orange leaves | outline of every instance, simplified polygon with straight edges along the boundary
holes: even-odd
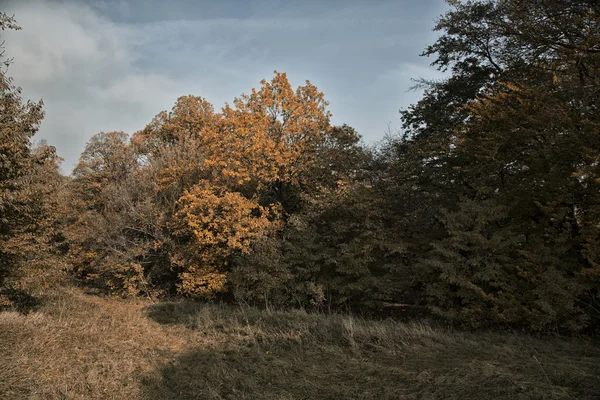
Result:
[[[201,267],[194,265],[189,267],[187,272],[180,274],[180,282],[177,286],[180,293],[190,296],[199,297],[212,297],[215,293],[226,292],[227,275],[221,273],[214,267]]]
[[[223,291],[227,276],[222,272],[230,257],[236,254],[249,254],[251,243],[268,233],[275,225],[269,218],[271,213],[252,199],[248,199],[236,192],[227,192],[219,193],[205,181],[205,185],[197,185],[189,192],[182,196],[179,202],[181,207],[178,217],[185,222],[186,227],[194,236],[195,259],[202,265],[187,265],[184,272],[180,274],[181,282],[179,286],[180,292],[189,295],[205,295],[216,292]]]
[[[228,275],[234,257],[249,253],[253,244],[279,227],[281,203],[297,188],[289,188],[307,181],[312,167],[317,161],[318,151],[330,133],[329,115],[323,95],[310,82],[294,90],[283,73],[276,73],[271,81],[261,81],[261,87],[233,100],[233,106],[225,105],[220,113],[215,113],[212,105],[201,97],[185,96],[179,98],[171,111],[160,112],[143,130],[134,134],[130,146],[119,133],[102,134],[92,140],[75,172],[76,181],[82,183],[90,197],[87,202],[93,220],[103,221],[107,237],[98,240],[108,243],[86,243],[103,249],[93,258],[103,265],[98,268],[90,261],[91,269],[110,272],[119,283],[130,282],[139,286],[143,281],[137,280],[139,269],[124,269],[137,278],[125,281],[122,274],[112,267],[120,259],[122,265],[143,265],[146,273],[177,280],[172,283],[181,293],[192,296],[210,296],[227,290]],[[99,236],[90,225],[85,230],[95,237]],[[119,180],[123,165],[128,178]],[[134,162],[133,168],[129,169],[129,162]]]
[[[212,105],[201,97],[189,96],[180,97],[171,111],[159,113],[145,129],[135,134],[132,141],[142,154],[154,156],[163,148],[194,139],[199,142],[198,151],[202,153],[202,169],[212,177],[213,184],[234,188],[252,181],[261,187],[276,180],[296,183],[304,179],[303,174],[314,161],[314,155],[319,145],[325,140],[330,128],[329,122],[330,114],[326,109],[328,104],[324,99],[324,95],[309,82],[293,91],[285,73],[276,73],[271,81],[262,80],[260,90],[253,89],[250,95],[243,95],[233,100],[234,107],[225,104],[220,114],[215,114]]]
[[[186,256],[187,262],[177,264],[183,269],[179,291],[189,295],[204,295],[225,290],[227,264],[234,255],[250,253],[251,245],[278,227],[277,203],[270,207],[263,207],[259,203],[262,190],[276,182],[299,183],[306,179],[319,147],[324,142],[329,131],[329,114],[326,110],[327,103],[320,92],[308,82],[294,91],[284,73],[276,72],[271,82],[263,80],[259,90],[253,89],[250,95],[242,95],[233,102],[234,107],[225,104],[221,114],[207,118],[203,112],[210,109],[196,98],[180,98],[172,112],[159,114],[153,123],[136,136],[147,140],[154,131],[163,143],[183,142],[183,138],[192,136],[199,141],[198,151],[202,152],[202,160],[198,166],[201,178],[185,192],[178,202],[178,212],[175,217],[185,227],[178,233],[187,232],[192,238],[193,256]],[[198,111],[198,105],[203,105],[202,110]]]
[[[313,160],[316,149],[324,141],[329,129],[330,114],[326,109],[327,104],[322,93],[307,81],[305,85],[293,90],[285,73],[275,72],[275,77],[269,82],[262,80],[260,90],[253,90],[250,95],[242,95],[234,101],[235,109],[227,105],[223,108],[223,117],[219,132],[214,132],[214,140],[206,142],[219,147],[210,152],[209,159],[216,164],[225,157],[227,161],[227,167],[222,169],[224,176],[243,181],[255,180],[263,184],[276,180],[296,182],[302,179],[302,173],[306,171]]]
[[[251,242],[267,233],[272,224],[268,217],[270,213],[268,209],[259,205],[255,200],[245,198],[238,192],[225,192],[221,194],[210,188],[204,188],[198,185],[180,199],[181,208],[180,215],[194,235],[200,247],[206,249],[210,248],[213,254],[205,256],[207,262],[217,257],[227,257],[235,251],[247,254]]]

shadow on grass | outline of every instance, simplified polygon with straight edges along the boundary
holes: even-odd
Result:
[[[290,343],[286,341],[270,342],[265,345],[248,343],[244,346],[220,346],[197,348],[171,361],[161,368],[159,380],[145,380],[144,398],[151,400],[166,399],[394,399],[401,398],[406,387],[401,374],[394,372],[399,366],[379,360],[358,359],[349,352],[340,349]]]
[[[424,323],[400,323],[392,320],[375,321],[341,315],[311,314],[299,311],[272,311],[190,302],[153,304],[147,311],[150,318],[162,324],[180,324],[193,331],[204,344],[188,350],[160,366],[156,372],[143,381],[143,394],[149,400],[170,399],[482,399],[595,399],[600,391],[600,348],[584,341],[556,339],[541,340],[530,336],[487,332],[459,333]]]
[[[0,289],[0,297],[9,301],[4,305],[0,305],[0,309],[12,309],[24,314],[37,310],[42,303],[40,298],[32,295],[22,290],[10,288]]]
[[[162,365],[157,375],[146,379],[143,386],[144,398],[151,399],[327,399],[389,399],[401,397],[402,391],[398,380],[400,376],[393,373],[397,359],[383,356],[373,360],[357,357],[355,349],[350,343],[350,333],[341,321],[346,317],[339,315],[328,316],[300,311],[269,311],[250,308],[217,305],[198,302],[181,301],[155,304],[146,309],[147,316],[158,323],[169,325],[178,324],[193,330],[206,341],[206,346],[195,348]]]
[[[489,353],[456,354],[456,348],[427,350],[422,360],[413,350],[404,355],[362,352],[336,346],[322,346],[285,341],[271,342],[265,344],[238,346],[208,346],[191,350],[163,365],[156,376],[143,382],[143,397],[148,400],[173,399],[380,399],[595,399],[600,385],[590,365],[587,372],[559,370],[547,364],[545,373],[532,361],[528,365],[494,360]]]

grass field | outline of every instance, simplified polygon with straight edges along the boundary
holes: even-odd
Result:
[[[150,300],[126,300],[86,294],[76,287],[65,287],[45,297],[37,309],[27,314],[11,311],[0,312],[0,399],[487,399],[600,399],[600,345],[590,339],[540,338],[515,333],[459,332],[424,322],[373,321],[342,315],[309,314],[301,311],[272,311],[188,302],[156,303]]]

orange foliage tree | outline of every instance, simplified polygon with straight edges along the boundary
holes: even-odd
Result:
[[[76,183],[85,191],[107,194],[87,199],[89,221],[76,236],[94,238],[93,242],[82,246],[78,252],[89,258],[86,263],[93,266],[93,275],[113,274],[111,265],[136,265],[134,282],[154,282],[185,295],[210,297],[230,290],[228,277],[234,257],[250,253],[253,243],[278,231],[285,216],[289,194],[298,192],[303,185],[307,185],[320,148],[330,134],[329,113],[322,93],[308,81],[294,91],[285,73],[276,73],[271,81],[262,81],[259,89],[235,99],[232,106],[226,104],[220,113],[215,113],[211,104],[201,97],[191,96],[180,97],[171,111],[162,111],[142,130],[134,134],[128,147],[121,133],[102,134],[91,141],[74,173]],[[104,232],[89,232],[95,225],[108,227]],[[125,282],[119,278],[110,282]]]
[[[282,194],[284,185],[300,185],[306,182],[318,149],[325,140],[330,130],[327,103],[316,87],[308,82],[294,91],[284,73],[275,72],[275,77],[269,82],[262,80],[261,88],[234,100],[234,107],[226,105],[217,123],[204,128],[200,133],[203,153],[203,168],[205,179],[187,191],[180,201],[182,212],[177,215],[192,238],[193,246],[198,249],[198,262],[182,267],[180,291],[187,294],[205,293],[207,287],[220,291],[224,289],[225,275],[233,256],[249,253],[253,242],[276,231],[280,225],[282,204],[286,199]]]
[[[205,189],[199,184],[180,199],[181,210],[178,216],[184,222],[186,229],[193,231],[193,246],[194,260],[183,265],[179,287],[180,291],[187,294],[200,295],[210,295],[216,292],[224,291],[227,278],[223,267],[227,266],[234,254],[249,254],[252,243],[266,234],[274,226],[268,209],[259,205],[254,201],[245,197],[238,192],[228,192],[218,193],[207,184]]]

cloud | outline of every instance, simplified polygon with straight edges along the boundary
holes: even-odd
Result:
[[[65,158],[63,170],[68,173],[75,163],[87,140],[98,131],[125,129],[132,131],[140,129],[159,111],[170,106],[184,89],[183,84],[165,75],[146,71],[135,64],[142,56],[136,49],[139,41],[136,31],[127,26],[116,24],[103,17],[85,3],[36,1],[10,4],[8,12],[15,14],[23,30],[15,32],[6,31],[3,36],[6,40],[7,53],[16,60],[8,72],[23,89],[24,96],[33,99],[44,98],[47,113],[37,137],[46,139],[58,148],[59,154]]]
[[[179,94],[179,85],[171,79],[162,75],[153,73],[139,73],[137,74],[128,74],[121,77],[117,77],[103,86],[94,86],[89,89],[91,95],[100,100],[112,103],[122,104],[126,106],[136,105],[144,109],[157,110],[164,105],[164,97],[173,98]]]
[[[72,3],[66,6],[48,2],[38,2],[21,15],[18,8],[16,12],[19,16],[19,22],[24,30],[9,37],[10,41],[15,42],[11,51],[18,60],[17,68],[22,70],[27,69],[26,77],[34,81],[44,81],[72,79],[73,75],[101,71],[108,67],[112,68],[127,65],[128,50],[122,44],[122,38],[127,35],[124,30],[90,12],[87,7]],[[92,70],[80,68],[84,66],[88,67],[93,66]]]

